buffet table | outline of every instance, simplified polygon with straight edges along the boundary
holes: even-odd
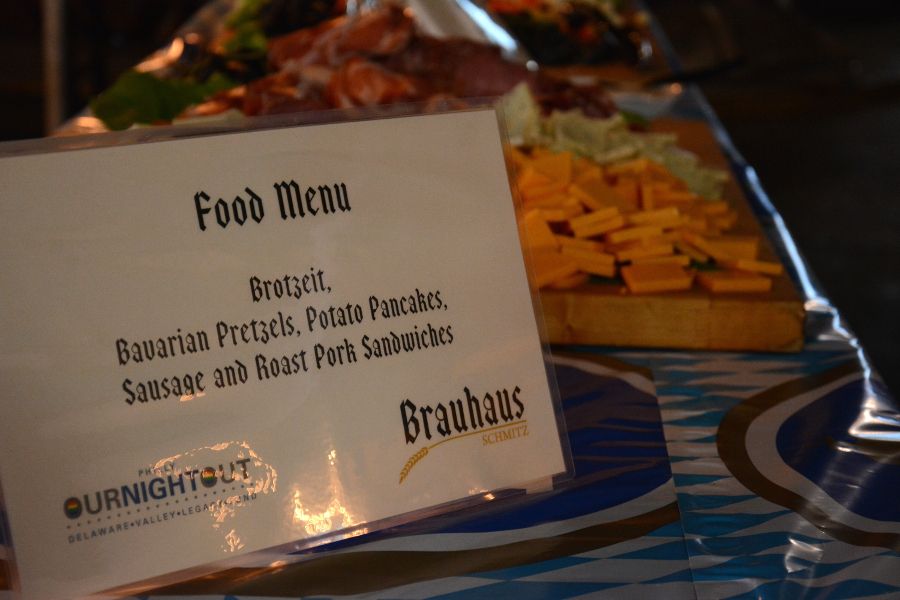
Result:
[[[260,556],[253,564],[155,591],[148,597],[332,597],[447,598],[512,597],[669,598],[892,597],[900,588],[900,523],[891,491],[898,485],[894,446],[900,429],[894,400],[868,366],[862,349],[812,280],[799,253],[759,183],[695,90],[687,89],[672,107],[676,117],[704,118],[713,127],[741,185],[805,297],[807,315],[804,349],[796,353],[695,352],[574,346],[552,348],[575,466],[575,477],[550,489],[495,499],[495,505],[478,512],[447,515],[306,552]]]
[[[900,592],[900,514],[892,492],[900,488],[897,447],[900,425],[896,403],[867,363],[863,349],[813,279],[771,201],[698,91],[688,85],[660,100],[640,99],[668,118],[702,121],[712,129],[737,181],[801,295],[806,314],[802,351],[765,353],[642,349],[604,346],[560,345],[551,348],[575,467],[574,477],[556,483],[553,489],[520,490],[493,499],[477,511],[458,511],[300,552],[274,551],[252,555],[244,564],[138,594],[142,598],[288,598],[315,597],[436,598],[889,598]],[[664,34],[655,31],[658,45],[665,49]],[[673,54],[668,54],[674,73],[679,71]]]

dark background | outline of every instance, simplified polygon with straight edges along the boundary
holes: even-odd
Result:
[[[699,84],[743,155],[755,168],[825,290],[857,334],[891,389],[900,393],[900,354],[894,344],[900,337],[900,105],[900,2],[889,0],[645,0],[666,31],[686,71]],[[109,86],[118,74],[164,44],[173,31],[204,2],[200,0],[66,0],[64,114],[74,115],[97,93]],[[40,137],[45,132],[41,22],[41,4],[38,0],[0,1],[0,140]]]
[[[900,3],[893,0],[840,2],[829,0],[720,0],[716,1],[650,0],[646,2],[659,18],[687,72],[696,73],[698,83],[743,155],[753,166],[828,296],[843,314],[895,395],[900,394],[900,245]]]

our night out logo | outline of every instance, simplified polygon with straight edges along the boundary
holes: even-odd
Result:
[[[62,505],[66,517],[73,520],[78,519],[84,515],[97,515],[105,512],[162,501],[171,498],[175,498],[206,489],[211,490],[220,484],[231,484],[238,480],[244,481],[249,479],[248,465],[252,459],[246,458],[230,462],[227,466],[222,463],[216,467],[208,466],[202,469],[192,469],[179,473],[169,474],[165,477],[155,477],[149,480],[143,480],[67,498]]]

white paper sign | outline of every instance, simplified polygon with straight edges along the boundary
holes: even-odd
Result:
[[[386,518],[560,473],[565,467],[519,244],[495,115],[491,110],[276,130],[2,159],[0,163],[0,280],[4,296],[0,320],[0,473],[22,588],[27,599],[74,596]]]

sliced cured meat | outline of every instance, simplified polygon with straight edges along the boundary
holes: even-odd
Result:
[[[356,106],[371,106],[393,102],[410,101],[420,98],[421,92],[413,79],[392,72],[379,65],[357,57],[349,60],[341,67],[335,71],[327,88],[326,97],[336,108],[346,108]]]
[[[274,105],[279,104],[296,99],[298,95],[298,80],[292,73],[281,72],[257,80],[246,85],[246,92],[243,100],[242,111],[248,115],[266,114],[270,113]]]
[[[372,56],[384,56],[394,54],[405,48],[413,36],[414,24],[409,13],[397,6],[391,5],[384,9],[366,13],[355,19],[348,21],[342,32],[340,44],[340,50],[344,52],[366,54]]]
[[[343,16],[269,40],[268,63],[273,73],[210,99],[185,111],[189,115],[208,115],[239,107],[247,115],[268,114],[330,108],[370,107],[400,102],[422,102],[426,112],[465,104],[475,99],[501,96],[523,81],[527,83],[545,111],[580,109],[588,116],[604,117],[615,113],[614,105],[600,87],[579,88],[504,59],[499,48],[471,40],[434,38],[416,31],[411,12],[391,4],[353,16]]]
[[[587,117],[605,118],[617,113],[617,108],[609,96],[600,86],[576,86],[567,82],[544,76],[536,79],[530,84],[533,94],[545,113],[549,113],[555,110],[566,111],[580,108]]]
[[[288,62],[295,61],[305,63],[315,62],[310,55],[321,56],[321,49],[327,40],[332,38],[337,39],[342,28],[348,21],[350,17],[339,17],[325,22],[315,27],[301,30],[271,39],[268,46],[268,57],[271,67],[276,71],[282,69]]]
[[[524,66],[504,60],[498,48],[481,43],[463,39],[441,39],[425,36],[417,36],[403,52],[391,56],[384,63],[389,69],[417,77],[428,82],[433,89],[463,97],[493,96],[503,94],[518,83],[529,79],[531,75]]]
[[[270,63],[274,69],[279,70],[293,63],[305,65],[314,64],[337,66],[353,56],[377,57],[389,55],[400,51],[406,47],[413,36],[413,22],[410,16],[395,5],[384,9],[365,13],[359,16],[335,18],[312,28],[281,36],[270,41],[268,54]]]

